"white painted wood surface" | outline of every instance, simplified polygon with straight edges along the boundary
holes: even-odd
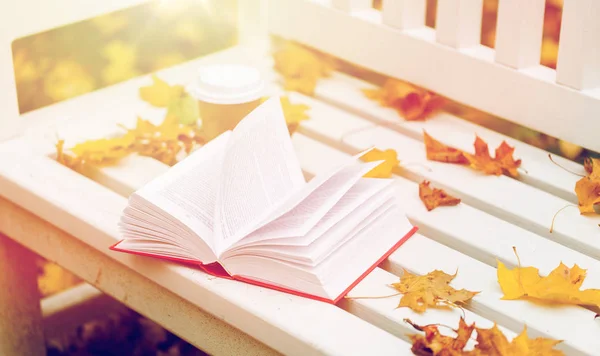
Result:
[[[471,261],[459,268],[476,271],[464,278],[469,281],[475,277],[473,284],[490,287],[494,284],[495,255],[513,267],[516,263],[510,245],[516,245],[523,260],[539,267],[543,273],[548,273],[558,263],[554,256],[561,256],[565,263],[576,262],[590,271],[587,283],[597,283],[599,270],[597,261],[481,211],[464,204],[452,209],[441,209],[432,213],[425,211],[417,197],[416,184],[402,179],[398,178],[409,209],[409,218],[420,226],[425,234],[455,250],[466,261]],[[583,322],[589,313],[579,308],[577,312],[554,312],[532,309],[520,302],[504,302],[499,304],[497,290],[487,298],[480,297],[468,308],[488,320],[495,320],[510,329],[512,333],[518,333],[524,321],[530,326],[532,335],[563,336],[560,326],[565,320]],[[305,102],[311,106],[311,119],[303,124],[302,131],[315,137],[319,136],[328,142],[328,136],[335,137],[358,127],[374,126],[372,122],[367,122],[353,115],[293,92],[291,98],[293,102]],[[383,302],[356,299],[346,301],[344,308],[396,335],[407,326],[398,323],[400,319],[396,310],[383,311],[384,307],[393,304],[391,300]],[[332,163],[341,153],[302,135],[294,135],[294,141],[305,169],[316,171]],[[152,171],[141,168],[147,163],[143,161],[106,170],[104,185],[110,186],[110,180],[122,181],[127,185],[143,182],[143,177]],[[568,350],[590,350],[594,344],[580,344],[576,336],[568,334],[570,340],[562,346]],[[421,237],[415,248],[419,250],[432,250],[431,243]],[[405,267],[419,273],[426,273],[425,268],[411,263]],[[375,283],[364,282],[361,288],[372,288],[375,293],[381,290]],[[427,314],[422,322],[436,322],[437,314]],[[395,253],[388,262],[387,267],[399,262]],[[492,271],[478,277],[479,270]],[[443,250],[433,256],[443,256],[448,254]],[[179,73],[183,79],[183,72],[174,70],[169,73]],[[48,195],[41,188],[37,194]],[[13,173],[16,177],[22,175],[22,171]],[[451,258],[455,264],[461,258]],[[408,142],[421,143],[408,138]],[[299,331],[288,329],[291,334]],[[460,252],[473,256],[468,258]],[[547,325],[557,329],[548,330]],[[400,135],[385,128],[394,135]],[[433,246],[443,246],[436,242]],[[71,181],[62,184],[75,184]],[[38,209],[44,205],[36,204]],[[140,264],[150,263],[142,260]],[[379,281],[373,277],[370,281]],[[155,265],[153,275],[157,272]],[[92,238],[89,243],[97,240]],[[430,263],[437,262],[438,258]]]
[[[600,216],[581,216],[577,209],[565,209],[556,220],[554,233],[549,232],[550,223],[555,213],[570,202],[505,176],[485,176],[466,167],[426,160],[424,144],[418,140],[412,139],[380,126],[376,126],[356,116],[322,105],[312,100],[313,112],[319,108],[328,112],[327,116],[318,115],[302,125],[302,132],[313,135],[333,146],[355,153],[374,145],[382,149],[391,148],[396,150],[401,161],[410,162],[414,165],[406,165],[402,172],[408,178],[415,181],[426,179],[460,198],[465,202],[481,210],[517,225],[595,258],[600,257],[600,242],[597,231]],[[431,172],[423,167],[430,167]],[[300,94],[294,96],[300,98]]]
[[[289,295],[241,283],[215,278],[193,269],[109,251],[107,247],[118,241],[117,221],[120,213],[125,206],[125,198],[73,172],[47,157],[33,156],[25,151],[17,155],[12,151],[13,145],[10,150],[0,153],[1,167],[0,194],[44,219],[49,219],[56,226],[74,236],[73,238],[133,270],[164,288],[189,301],[271,347],[285,354],[300,355],[319,353],[332,354],[363,354],[371,352],[379,354],[395,354],[400,350],[406,350],[406,343],[386,332],[351,315],[332,305]],[[27,239],[28,247],[39,252],[33,236],[23,236],[8,230],[11,236],[21,241]],[[85,262],[69,264],[69,269],[77,271],[85,267]],[[30,175],[28,167],[20,162],[28,162],[37,167],[36,172]],[[130,288],[120,285],[120,294],[132,292],[134,284]],[[78,192],[86,192],[86,200],[82,201]],[[91,210],[88,201],[93,201],[95,206]],[[111,283],[108,277],[104,283]],[[99,289],[104,288],[94,283]],[[91,277],[85,280],[95,280]]]
[[[516,71],[512,68],[494,63],[495,51],[481,45],[459,51],[437,43],[434,29],[424,27],[407,31],[400,31],[382,23],[381,12],[374,10],[363,10],[359,16],[352,16],[328,7],[326,1],[292,0],[269,0],[269,28],[272,33],[292,40],[299,41],[359,65],[387,75],[409,81],[457,101],[517,123],[599,152],[600,144],[594,133],[600,132],[600,121],[591,118],[600,116],[600,90],[578,91],[556,83],[556,72],[548,67],[538,66]],[[324,24],[335,31],[320,31]],[[306,26],[305,18],[310,18],[314,26]]]
[[[451,209],[439,209],[429,213],[418,199],[418,186],[401,178],[397,178],[408,217],[426,235],[439,242],[416,235],[389,257],[383,268],[401,275],[401,267],[418,274],[425,274],[435,269],[441,269],[449,273],[459,272],[453,284],[457,287],[483,291],[466,308],[482,316],[498,322],[516,333],[520,333],[526,324],[531,336],[565,339],[561,347],[568,354],[593,354],[600,346],[593,337],[600,331],[600,324],[594,321],[594,312],[575,306],[557,308],[533,305],[525,301],[504,301],[496,277],[496,257],[513,268],[518,264],[511,246],[516,246],[523,264],[539,267],[541,275],[546,275],[562,261],[570,266],[574,263],[589,268],[589,274],[582,288],[594,288],[600,284],[600,261],[588,257],[532,234],[506,222],[495,218],[463,204]],[[332,161],[339,161],[344,155],[324,144],[303,136],[295,136],[294,143],[304,169],[314,174],[326,169]],[[313,117],[330,118],[335,115],[334,110],[313,112]],[[575,329],[570,326],[575,324],[582,327]]]
[[[566,170],[584,174],[584,170],[582,166],[570,160],[557,156],[552,158],[567,171],[552,163],[548,158],[548,152],[520,141],[510,138],[495,131],[479,126],[448,113],[440,113],[425,121],[407,121],[395,110],[381,106],[377,103],[369,99],[362,93],[360,89],[374,89],[378,87],[361,80],[336,72],[332,77],[321,80],[315,92],[316,96],[320,99],[351,112],[376,124],[383,125],[402,134],[418,140],[422,140],[424,130],[437,139],[446,144],[473,153],[474,134],[479,135],[488,142],[490,148],[496,148],[504,139],[515,148],[515,157],[522,158],[524,170],[518,180],[577,204],[577,199],[573,188],[576,182],[580,177]]]
[[[498,5],[495,47],[496,53],[495,58],[496,62],[509,66],[516,69],[520,69],[539,65],[542,45],[542,37],[544,21],[544,16],[546,0],[531,0],[527,1],[511,0],[499,0]]]
[[[372,0],[331,0],[331,5],[335,8],[347,12],[351,13],[354,11],[367,9],[372,7]]]
[[[437,2],[436,17],[436,42],[460,49],[474,47],[480,44],[482,18],[483,0],[446,0]]]
[[[130,308],[144,315],[198,347],[211,354],[219,355],[226,354],[270,355],[275,353],[272,349],[204,310],[170,290],[152,281],[133,269],[124,267],[121,263],[107,256],[105,249],[92,247],[60,229],[46,222],[4,198],[0,197],[0,225],[3,231],[32,251],[44,257],[55,260],[58,264]],[[9,305],[19,301],[12,299],[3,305],[10,311]],[[25,353],[7,354],[2,355],[20,356]],[[102,199],[93,201],[103,204]]]
[[[382,20],[383,24],[402,30],[422,27],[425,26],[426,6],[426,0],[384,0],[382,6]]]
[[[580,90],[600,88],[600,20],[600,2],[596,0],[565,0],[562,15],[561,29],[557,65],[557,82]]]

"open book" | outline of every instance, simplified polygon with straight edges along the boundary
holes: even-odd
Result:
[[[382,162],[362,162],[358,155],[338,163],[327,172],[306,182],[294,150],[278,98],[271,98],[245,117],[233,130],[222,134],[131,195],[119,223],[123,239],[110,248],[114,250],[196,264],[209,273],[319,300],[335,303],[392,252],[416,230],[408,221],[400,206],[393,179],[364,178],[363,176]]]

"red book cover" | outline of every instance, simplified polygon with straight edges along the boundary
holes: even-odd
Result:
[[[193,260],[174,258],[155,254],[145,253],[121,249],[117,247],[118,243],[110,247],[110,250],[144,256],[157,258],[195,266],[207,273],[217,277],[234,280],[259,286],[287,293],[328,303],[335,304],[340,300],[368,275],[374,269],[390,255],[396,250],[419,229],[414,227],[403,237],[388,251],[376,261],[364,273],[336,298],[332,300],[294,290],[288,289],[243,277],[234,275],[229,275],[223,267],[217,262],[208,264],[204,264],[199,261]]]

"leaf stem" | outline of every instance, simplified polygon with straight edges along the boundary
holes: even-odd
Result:
[[[555,221],[556,218],[559,213],[566,208],[571,207],[577,207],[574,205],[570,204],[568,205],[567,205],[558,210],[554,215],[552,219],[551,225],[549,231],[551,234],[553,231],[553,229]]]
[[[520,270],[522,267],[520,258],[518,254],[515,246],[512,246],[512,248],[517,259],[518,263],[518,281],[519,285],[522,289],[525,296],[527,296],[527,293],[522,283],[521,279],[521,275]]]
[[[549,156],[550,161],[559,167],[568,172],[581,177],[586,177],[586,176],[572,171],[562,166],[555,161],[553,159],[551,153],[548,153],[548,158]]]

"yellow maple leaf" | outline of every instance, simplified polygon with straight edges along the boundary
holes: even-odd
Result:
[[[506,300],[523,299],[534,301],[549,302],[563,304],[583,305],[600,307],[600,289],[595,289],[579,290],[586,276],[586,270],[581,268],[576,264],[571,268],[569,268],[561,262],[549,275],[544,277],[540,276],[538,268],[532,267],[521,267],[519,262],[519,267],[512,269],[508,269],[502,262],[498,261],[497,276],[499,285],[505,295],[501,298]]]
[[[362,161],[368,162],[384,160],[382,163],[365,174],[364,177],[369,178],[390,178],[395,168],[398,167],[399,162],[396,151],[392,149],[387,149],[383,151],[376,148],[374,148],[367,152],[360,157]]]
[[[417,312],[422,314],[428,307],[437,308],[446,308],[467,302],[480,292],[474,292],[463,289],[457,290],[449,285],[452,280],[456,277],[456,274],[452,275],[447,274],[443,271],[435,270],[423,276],[414,275],[405,270],[399,282],[391,285],[398,291],[403,294],[398,307],[408,307]]]
[[[317,55],[311,51],[293,43],[288,42],[284,48],[274,53],[274,68],[283,76],[285,89],[297,91],[309,95],[313,95],[316,84],[319,79],[330,75],[334,68],[331,59]]]
[[[170,85],[153,74],[152,76],[153,84],[139,88],[139,94],[141,99],[156,107],[168,107],[173,100],[180,97],[184,94],[184,88],[180,85]]]

